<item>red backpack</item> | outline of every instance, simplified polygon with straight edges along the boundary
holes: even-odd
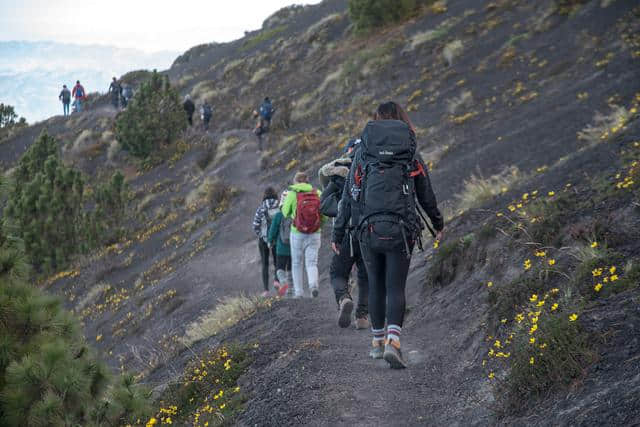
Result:
[[[297,193],[296,215],[293,224],[298,231],[305,234],[309,234],[314,233],[321,228],[320,199],[316,191],[313,190],[309,192],[303,192]]]

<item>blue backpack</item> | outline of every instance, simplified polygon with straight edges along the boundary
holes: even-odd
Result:
[[[271,103],[272,102],[263,102],[260,107],[259,110],[260,115],[263,119],[267,120],[271,120],[271,119],[273,112],[273,107]]]
[[[84,91],[82,87],[80,86],[79,85],[76,89],[75,94],[76,98],[83,98],[84,96]]]

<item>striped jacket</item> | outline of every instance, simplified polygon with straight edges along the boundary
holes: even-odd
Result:
[[[253,222],[253,229],[255,233],[258,237],[262,237],[262,224],[264,220],[266,225],[267,218],[267,213],[269,209],[273,209],[278,207],[279,201],[276,199],[264,199],[256,211]]]

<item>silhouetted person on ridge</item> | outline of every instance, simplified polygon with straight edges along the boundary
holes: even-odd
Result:
[[[186,95],[184,100],[183,107],[187,115],[187,119],[190,126],[194,125],[193,124],[193,115],[195,111],[195,105],[193,101],[191,99],[190,95]]]
[[[126,108],[130,101],[133,96],[133,89],[130,84],[125,83],[122,88],[122,95],[121,100],[123,109],[124,108]]]
[[[120,84],[117,80],[114,76],[110,85],[108,91],[111,95],[111,98],[112,104],[116,110],[119,108],[119,101],[121,96],[122,88]]]
[[[60,99],[63,105],[63,112],[64,116],[68,116],[69,114],[69,108],[71,100],[71,93],[65,84],[63,87],[59,95],[59,99]]]
[[[72,90],[72,95],[74,98],[74,106],[76,112],[82,112],[84,99],[86,101],[86,93],[84,87],[81,85],[79,79],[76,84]]]

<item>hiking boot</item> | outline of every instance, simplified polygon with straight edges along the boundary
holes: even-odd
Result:
[[[278,289],[278,294],[280,297],[284,297],[289,287],[289,285],[285,283],[286,284],[281,285]]]
[[[313,298],[314,298],[318,297],[319,293],[318,288],[313,288],[311,293],[312,293]]]
[[[402,369],[408,367],[402,355],[400,348],[400,343],[396,340],[387,339],[384,349],[383,357],[385,361],[389,363],[390,367],[394,369]]]
[[[358,330],[364,329],[368,329],[370,325],[367,317],[365,316],[363,317],[356,317],[355,322],[355,328]]]
[[[339,314],[338,325],[342,328],[346,328],[350,326],[351,322],[351,315],[353,308],[353,301],[349,297],[344,297],[341,301],[339,307]]]
[[[369,353],[369,356],[374,359],[381,359],[383,358],[384,350],[384,343],[383,341],[379,341],[373,340],[372,343],[372,347]]]

